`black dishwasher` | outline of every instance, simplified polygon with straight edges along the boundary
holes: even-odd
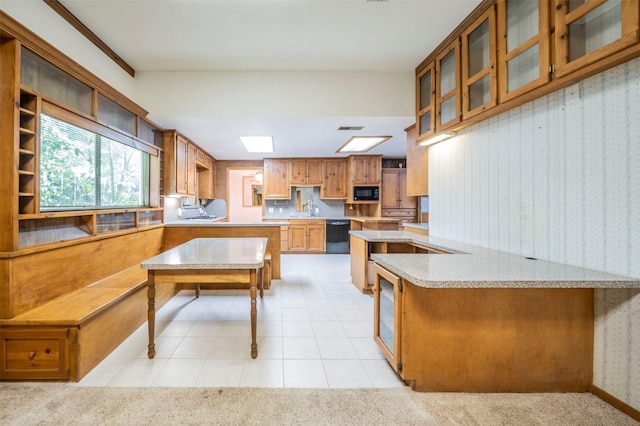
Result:
[[[349,254],[349,240],[350,220],[326,220],[326,254]]]

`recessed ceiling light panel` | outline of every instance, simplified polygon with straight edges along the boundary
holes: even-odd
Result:
[[[248,152],[273,152],[273,141],[271,136],[246,136],[244,137],[240,137],[241,140]]]
[[[365,152],[391,138],[391,136],[353,136],[342,145],[336,152],[346,153],[351,152]]]

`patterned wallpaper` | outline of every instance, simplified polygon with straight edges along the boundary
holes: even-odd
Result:
[[[430,235],[510,252],[640,278],[640,58],[627,63],[470,127],[448,141],[429,147]],[[640,410],[640,290],[598,290],[596,294],[596,323],[593,384]]]

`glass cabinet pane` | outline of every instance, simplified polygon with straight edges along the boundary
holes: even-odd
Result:
[[[420,78],[420,108],[421,110],[431,105],[431,97],[432,93],[431,80],[432,77],[430,69]]]
[[[622,34],[621,0],[608,0],[569,25],[569,62],[577,59],[621,38]]]
[[[455,51],[451,50],[440,62],[440,96],[448,93],[456,88],[456,75],[455,68],[456,64],[455,57]],[[448,121],[443,119],[442,119],[442,122]]]
[[[535,44],[534,46],[526,50],[509,61],[507,62],[508,76],[508,91],[512,91],[530,82],[537,80],[540,76],[539,57],[539,45]]]
[[[379,336],[380,338],[392,353],[394,349],[394,311],[395,297],[393,284],[381,276],[379,276],[380,286],[379,326]]]
[[[511,51],[525,42],[538,34],[539,30],[538,7],[538,2],[529,0],[510,0],[506,3],[507,9],[507,17],[506,15],[507,27],[506,35],[507,41],[507,52]]]
[[[456,97],[454,96],[441,103],[441,123],[446,123],[457,118],[456,109]]]
[[[490,102],[491,98],[490,85],[490,75],[486,75],[469,86],[469,109],[472,110],[485,104]]]
[[[468,75],[473,76],[486,68],[490,65],[489,36],[489,21],[487,19],[468,35],[468,40],[469,46],[467,54],[469,58]]]
[[[431,127],[432,117],[431,111],[426,112],[420,116],[420,133],[423,134],[433,130]]]

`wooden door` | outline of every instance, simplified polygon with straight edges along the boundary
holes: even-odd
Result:
[[[325,227],[321,224],[316,225],[307,225],[307,251],[315,253],[325,253]]]
[[[369,165],[368,157],[360,156],[352,156],[351,159],[351,167],[352,183],[355,185],[368,183],[368,163]]]
[[[399,195],[398,191],[399,179],[399,170],[393,169],[383,169],[382,176],[383,185],[382,183],[382,208],[399,208]],[[406,184],[406,172],[403,179]]]
[[[307,161],[304,159],[291,159],[290,162],[291,170],[290,181],[292,185],[303,184],[307,183],[306,171],[306,167]]]
[[[326,199],[346,199],[347,195],[347,159],[325,159],[322,164],[323,175],[323,180],[319,198]]]
[[[193,143],[188,143],[187,156],[186,172],[187,190],[187,195],[196,195],[197,169],[196,170],[197,154],[197,148]]]
[[[188,159],[188,141],[179,135],[176,136],[175,151],[175,184],[176,192],[180,194],[188,194],[188,189],[187,179],[188,173],[187,169]]]
[[[374,156],[372,157],[368,157],[367,162],[367,167],[366,184],[381,184],[381,171],[382,167],[381,162],[381,156]]]
[[[289,159],[264,159],[264,198],[269,199],[291,199],[289,181]]]
[[[407,195],[407,173],[406,169],[399,169],[398,172],[398,195],[399,203],[398,207],[405,209],[417,209],[417,202],[416,197]]]
[[[428,189],[428,147],[417,144],[416,137],[417,129],[415,125],[405,129],[407,136],[407,157],[406,161],[407,167],[407,194],[413,196],[426,196],[429,194]]]
[[[307,228],[305,224],[297,223],[292,220],[289,229],[289,252],[302,252],[306,251],[306,239]]]
[[[306,183],[310,185],[322,185],[322,159],[307,159],[306,162]]]

